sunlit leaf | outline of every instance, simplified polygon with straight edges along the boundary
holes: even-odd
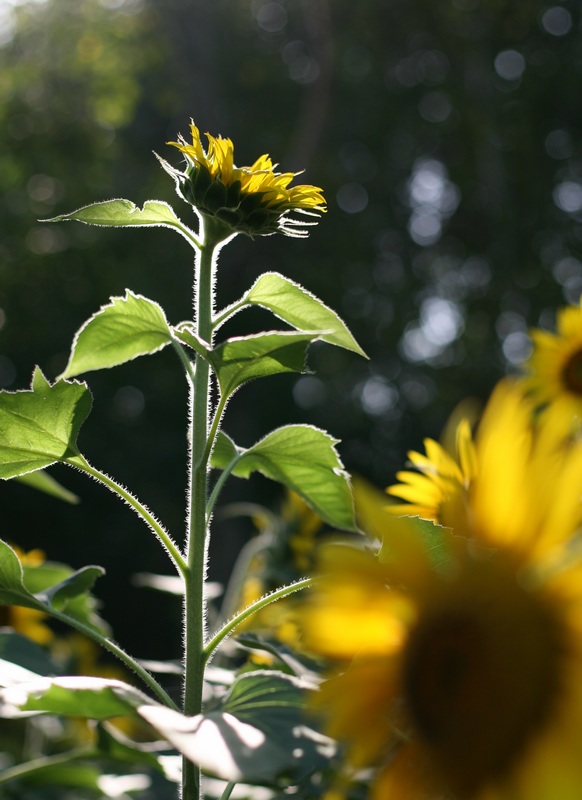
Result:
[[[127,289],[125,297],[113,297],[108,305],[104,306],[82,326],[75,336],[70,360],[62,376],[69,378],[88,371],[112,367],[134,359],[139,356],[156,353],[172,341],[171,330],[161,307],[154,302]]]
[[[227,456],[239,454],[239,459],[231,474],[247,479],[251,473],[256,471],[271,479],[279,482],[296,492],[326,521],[332,526],[347,530],[355,530],[352,499],[348,478],[334,446],[338,442],[324,431],[309,425],[289,425],[273,431],[247,450],[234,449],[234,444],[224,434],[217,443],[212,460],[213,466],[224,468],[233,460]]]
[[[288,372],[304,372],[307,349],[310,343],[320,335],[316,333],[290,332],[268,332],[260,334],[229,339],[214,349],[210,354],[210,360],[217,375],[222,397],[226,398],[230,396],[245,382],[258,378]]]
[[[17,555],[13,549],[3,541],[0,541],[0,604],[7,605],[19,605],[39,609],[42,605],[26,588],[23,581],[23,569]]]
[[[68,503],[75,504],[81,501],[79,497],[56,481],[51,475],[42,470],[37,471],[20,476],[14,479],[30,487]]]
[[[367,357],[339,316],[315,296],[298,284],[277,273],[268,272],[261,275],[253,286],[242,299],[242,303],[258,305],[268,309],[281,319],[297,329],[304,331],[322,331],[320,338],[327,342],[352,351],[362,356]]]
[[[18,717],[27,712],[47,713],[67,717],[81,717],[98,720],[133,714],[138,706],[151,703],[151,699],[130,685],[118,680],[83,676],[66,676],[54,678],[42,677],[9,686],[0,691],[0,717]]]
[[[0,658],[0,687],[7,687],[35,680],[41,676],[25,667],[7,660]],[[0,709],[0,717],[3,716]]]
[[[208,772],[228,781],[271,784],[282,778],[299,781],[322,765],[332,746],[331,742],[306,726],[304,713],[306,684],[291,676],[276,672],[257,671],[245,674],[237,678],[220,708],[195,717],[187,717],[162,706],[147,706],[139,709],[139,713],[181,752]]]
[[[43,221],[47,222],[78,221],[91,225],[124,227],[129,226],[143,226],[184,227],[169,204],[154,200],[146,201],[141,209],[132,202],[125,199],[113,199],[87,205],[68,214],[64,214]]]
[[[211,458],[211,466],[217,468],[223,469],[229,465],[233,459],[244,452],[243,448],[238,448],[229,436],[220,430],[216,438]]]
[[[174,336],[182,342],[192,348],[197,353],[207,360],[209,360],[210,346],[199,338],[195,333],[191,323],[182,323],[173,329]]]
[[[49,466],[54,463],[79,454],[76,443],[79,430],[90,411],[92,402],[91,393],[84,383],[60,380],[51,385],[38,367],[34,371],[31,390],[14,392],[0,391],[0,478],[7,479]]]

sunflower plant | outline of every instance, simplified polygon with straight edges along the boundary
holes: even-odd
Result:
[[[18,724],[51,715],[92,719],[97,727],[94,743],[82,753],[84,759],[103,757],[139,763],[179,784],[182,800],[199,798],[202,774],[210,776],[227,798],[236,783],[284,786],[307,778],[322,766],[322,738],[300,714],[311,685],[286,663],[280,668],[217,671],[210,662],[233,632],[254,613],[311,584],[308,577],[269,591],[209,630],[206,579],[212,518],[223,487],[230,477],[248,478],[254,471],[281,483],[333,529],[354,530],[351,489],[331,435],[316,427],[298,424],[279,427],[248,448],[235,443],[223,429],[228,401],[250,381],[278,374],[304,372],[308,347],[317,339],[365,355],[338,315],[304,287],[275,272],[264,272],[238,300],[225,308],[215,308],[215,286],[221,278],[218,259],[221,249],[239,234],[253,238],[274,233],[302,238],[326,209],[322,191],[315,186],[294,184],[294,173],[280,173],[266,154],[249,166],[235,167],[232,140],[208,135],[205,149],[198,128],[192,123],[190,144],[183,138],[171,143],[186,160],[182,169],[157,156],[198,221],[194,227],[184,223],[168,203],[151,199],[140,208],[125,198],[95,203],[47,221],[53,223],[75,221],[90,225],[126,227],[165,227],[185,238],[194,251],[193,318],[173,324],[156,301],[127,290],[124,296],[111,298],[75,334],[65,371],[53,382],[37,366],[29,389],[0,393],[0,478],[29,481],[38,488],[59,492],[44,470],[57,462],[76,468],[128,503],[158,541],[173,568],[183,599],[183,660],[175,668],[182,677],[182,696],[174,697],[154,671],[121,648],[96,612],[91,592],[103,569],[95,566],[57,572],[39,583],[13,547],[0,541],[0,605],[26,608],[44,621],[51,619],[77,630],[120,660],[141,686],[115,678],[53,674],[51,668],[39,669],[14,646],[0,652],[0,715]],[[185,533],[171,533],[144,502],[80,451],[77,435],[91,413],[92,395],[87,383],[78,377],[96,370],[113,368],[165,348],[173,350],[188,386],[188,485]],[[7,790],[43,776],[80,756],[77,748],[33,761],[6,765],[0,777]],[[250,335],[220,339],[221,327],[236,314],[255,305],[267,310],[284,326]],[[158,749],[119,739],[107,729],[106,720],[122,716],[138,722],[163,743]],[[121,796],[101,780],[93,788],[107,796]]]

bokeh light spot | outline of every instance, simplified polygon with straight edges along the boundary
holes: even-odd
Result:
[[[340,187],[336,195],[336,199],[339,206],[344,212],[351,214],[360,213],[367,207],[369,199],[367,190],[361,184],[349,182]]]
[[[525,70],[526,63],[522,54],[515,50],[509,49],[499,53],[495,59],[494,64],[495,69],[498,75],[505,80],[510,81],[515,81],[521,78]]]
[[[555,6],[546,10],[542,16],[541,23],[546,32],[557,37],[566,35],[570,30],[572,26],[572,16],[568,10],[559,6]]]

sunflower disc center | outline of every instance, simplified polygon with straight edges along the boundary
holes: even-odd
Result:
[[[466,586],[457,586],[442,607],[428,609],[413,631],[406,649],[404,669],[404,694],[413,727],[440,776],[455,793],[469,797],[490,781],[498,778],[513,766],[534,732],[540,728],[551,713],[557,690],[562,637],[552,610],[532,593],[521,591],[513,575],[477,575],[472,575]],[[484,572],[492,571],[489,564]]]
[[[564,383],[568,390],[577,395],[582,395],[582,351],[575,352],[564,366],[562,374]]]

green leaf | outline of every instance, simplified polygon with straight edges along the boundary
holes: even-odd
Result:
[[[229,436],[220,430],[217,435],[211,458],[211,467],[223,469],[229,465],[233,459],[245,451],[240,448],[238,448]]]
[[[330,741],[310,729],[306,724],[304,713],[307,685],[295,677],[277,672],[259,671],[245,674],[237,678],[220,708],[195,717],[187,717],[162,706],[147,706],[139,709],[139,713],[181,752],[208,772],[228,781],[271,784],[283,778],[293,781],[300,781],[325,763],[324,749],[332,746]]]
[[[23,578],[23,570],[17,555],[11,547],[4,542],[0,540],[0,604],[7,605],[20,605],[37,609],[41,607],[40,602],[30,594],[24,585]]]
[[[113,367],[141,356],[156,353],[172,341],[172,333],[162,309],[158,304],[127,289],[125,297],[113,297],[108,305],[104,306],[82,326],[76,334],[70,359],[62,377],[72,377],[88,371]]]
[[[17,683],[0,690],[0,717],[18,717],[27,712],[47,713],[67,717],[79,717],[98,720],[134,714],[137,707],[152,702],[150,698],[130,685],[118,680],[83,676],[65,676],[56,678],[42,677],[21,683]]]
[[[91,590],[96,580],[104,574],[104,569],[96,566],[88,566],[78,570],[59,583],[50,587],[43,592],[39,593],[38,597],[54,608],[60,611],[72,600],[80,596],[85,594]]]
[[[8,628],[0,628],[0,659],[10,662],[39,675],[47,675],[54,674],[57,669],[55,665],[49,657],[47,650],[24,636]]]
[[[72,492],[64,487],[51,476],[43,470],[38,471],[17,477],[16,480],[30,487],[68,503],[75,504],[80,503],[80,498]]]
[[[185,322],[177,326],[173,329],[173,333],[176,338],[193,349],[198,354],[207,360],[209,360],[210,352],[210,346],[197,336],[191,328],[191,323]]]
[[[105,573],[101,567],[91,566],[75,571],[65,565],[48,562],[33,566],[23,566],[14,550],[7,544],[0,540],[0,604],[22,606],[42,611],[50,615],[55,610],[103,632],[106,628],[105,624],[95,613],[95,600],[89,593],[96,579]]]
[[[278,667],[282,671],[317,684],[318,677],[313,660],[308,664],[309,658],[303,653],[299,658],[297,653],[276,639],[266,638],[253,633],[243,633],[233,638],[236,644],[243,649],[259,655],[268,654],[279,662]]]
[[[103,776],[102,768],[77,761],[71,761],[66,763],[49,763],[44,766],[37,767],[38,762],[32,762],[34,769],[20,778],[25,796],[33,800],[54,796],[48,794],[50,787],[58,787],[59,797],[69,800],[73,797],[81,797],[79,790],[89,790],[90,794],[83,792],[84,797],[108,797],[101,790],[103,781],[115,780],[114,776]],[[69,794],[68,789],[78,790]],[[39,793],[34,792],[35,787]]]
[[[145,202],[142,209],[138,208],[133,202],[125,199],[115,199],[107,201],[98,202],[83,207],[73,212],[45,220],[44,222],[79,221],[89,225],[122,227],[131,226],[145,226],[184,227],[169,204],[162,201],[149,200]]]
[[[0,478],[6,479],[28,473],[80,454],[75,443],[80,428],[90,411],[92,402],[91,393],[84,383],[60,380],[51,386],[38,367],[34,371],[31,390],[14,392],[0,391]]]
[[[0,687],[7,687],[35,680],[41,677],[34,672],[27,668],[11,661],[0,658]],[[1,705],[0,704],[0,719],[3,715]]]
[[[307,349],[310,343],[319,337],[319,333],[289,332],[267,332],[259,334],[229,339],[214,349],[210,354],[210,360],[218,379],[221,394],[224,399],[229,397],[245,382],[258,378],[288,372],[304,372]]]
[[[124,735],[120,730],[109,723],[103,722],[96,726],[96,745],[100,756],[112,760],[125,762],[133,765],[142,764],[162,774],[171,781],[172,777],[165,766],[165,762],[181,758],[177,756],[162,755],[162,750],[167,752],[168,746],[163,742],[155,743],[151,742],[141,743],[132,740]]]
[[[425,549],[434,568],[440,571],[446,571],[451,568],[453,561],[453,553],[451,544],[452,531],[429,520],[422,519],[418,517],[414,517],[409,520],[423,543]]]
[[[236,454],[240,456],[231,474],[247,479],[251,473],[257,471],[269,478],[283,484],[297,493],[326,521],[332,526],[347,530],[355,530],[352,498],[348,478],[334,446],[338,442],[324,431],[309,425],[290,425],[275,430],[247,450],[231,449],[236,447],[224,434],[218,441],[213,454],[212,465],[224,469]],[[226,458],[232,452],[232,458]]]
[[[298,284],[277,273],[268,272],[261,275],[253,286],[242,299],[243,303],[257,305],[269,309],[277,316],[298,330],[307,331],[321,331],[320,339],[368,358],[339,316],[315,296]]]
[[[431,565],[436,571],[446,573],[454,566],[454,548],[452,544],[452,530],[439,525],[430,520],[426,520],[418,517],[401,516],[396,518],[396,522],[391,523],[389,517],[382,539],[382,544],[379,556],[380,560],[385,563],[391,563],[393,556],[391,545],[391,534],[397,535],[395,529],[397,525],[408,528],[407,535],[416,539],[421,545]]]

